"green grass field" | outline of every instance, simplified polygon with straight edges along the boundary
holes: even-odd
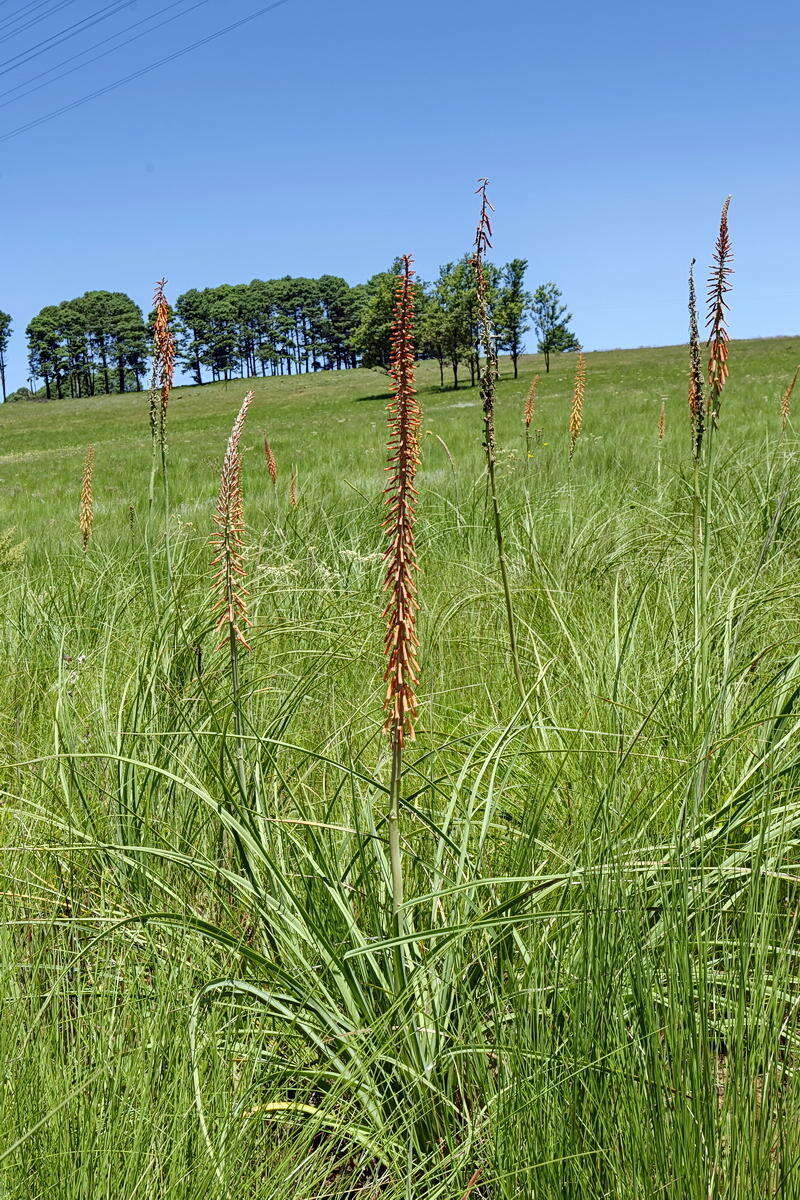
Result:
[[[540,383],[527,463],[521,406],[539,359],[523,358],[518,381],[503,359],[497,414],[500,495],[528,706],[515,691],[487,494],[478,390],[441,390],[432,363],[418,370],[424,429],[419,508],[421,704],[417,739],[406,753],[402,820],[408,940],[393,946],[385,817],[389,756],[382,725],[382,506],[387,378],[369,370],[256,381],[243,443],[252,651],[241,658],[246,754],[244,789],[237,780],[228,661],[213,632],[209,537],[225,442],[248,382],[175,390],[168,413],[174,594],[167,585],[161,493],[148,554],[149,437],[146,395],[0,408],[3,819],[0,1194],[4,1200],[351,1200],[600,1200],[800,1198],[798,886],[800,853],[800,490],[797,433],[780,434],[778,402],[800,358],[799,337],[734,343],[716,445],[701,655],[695,635],[691,458],[684,346],[588,354],[585,424],[570,467],[566,426],[576,357],[559,355]],[[87,443],[96,446],[94,538],[83,555],[76,512]],[[273,489],[261,445],[268,432],[280,474]],[[297,468],[298,507],[287,502],[291,468]],[[660,403],[666,402],[666,437],[656,436]]]

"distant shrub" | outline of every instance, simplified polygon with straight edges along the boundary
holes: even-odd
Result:
[[[44,392],[34,391],[27,387],[23,386],[8,394],[6,398],[6,403],[10,403],[22,401],[29,401],[42,400],[46,398]]]

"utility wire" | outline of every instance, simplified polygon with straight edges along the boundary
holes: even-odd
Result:
[[[5,107],[107,56],[164,26],[182,17],[209,2],[209,0],[196,0],[196,2],[178,13],[172,15],[127,39],[88,59],[83,59],[84,55],[153,20],[159,13],[151,14],[55,64],[36,75],[0,93],[0,108]],[[166,12],[181,5],[186,0],[174,0],[160,12]],[[59,74],[54,74],[62,67],[69,68]],[[72,66],[79,58],[84,60]],[[11,95],[17,91],[20,95]],[[38,79],[45,82],[37,83]],[[27,86],[35,83],[34,87]]]
[[[274,1],[194,42],[152,63],[49,113],[15,128],[0,137],[0,144],[41,125],[94,99],[106,94],[203,46],[228,33],[240,28],[251,21],[286,4],[290,0],[272,0]]]
[[[34,25],[75,2],[75,0],[61,0],[47,8],[48,0],[36,0],[36,2],[0,23],[0,31],[4,32],[5,37],[14,37]],[[36,9],[41,10],[37,15],[33,15]],[[20,21],[24,14],[27,19]]]
[[[29,0],[19,8],[15,10],[11,10],[3,19],[3,25],[15,22],[32,11],[46,6],[51,0]],[[9,1],[7,0],[0,0],[0,5]]]
[[[119,0],[117,4],[108,5],[98,10],[70,26],[0,63],[0,75],[13,71],[32,59],[46,53],[58,45],[78,35],[94,25],[114,15],[123,9],[131,6],[134,0]]]

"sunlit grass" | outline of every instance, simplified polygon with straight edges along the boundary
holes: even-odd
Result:
[[[381,534],[386,378],[370,371],[259,381],[242,441],[251,652],[241,654],[235,729],[227,655],[214,633],[210,543],[217,482],[227,436],[246,389],[242,383],[176,390],[170,403],[171,596],[161,530],[155,541],[156,597],[152,594],[145,540],[150,451],[146,395],[0,409],[3,547],[3,881],[0,1144],[3,1198],[389,1197],[462,1199],[471,1178],[480,1198],[800,1197],[797,1058],[800,615],[797,444],[790,424],[781,441],[779,403],[800,356],[800,338],[734,344],[719,435],[706,623],[709,668],[694,704],[692,478],[684,348],[588,354],[584,423],[570,467],[567,425],[576,359],[524,360],[516,382],[504,361],[497,399],[498,484],[527,705],[513,680],[487,495],[477,391],[440,391],[434,366],[420,367],[424,431],[418,530],[422,602],[419,730],[404,769],[405,986],[392,977],[391,879],[385,829],[387,750],[381,731]],[[78,521],[82,465],[88,443],[95,445],[93,537],[84,555]],[[541,373],[526,470],[524,400],[535,372]],[[273,488],[262,449],[268,431],[279,475]],[[297,464],[298,506],[288,504],[291,465]]]

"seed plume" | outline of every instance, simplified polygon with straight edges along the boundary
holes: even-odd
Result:
[[[290,476],[289,491],[289,503],[291,507],[296,508],[298,504],[297,475],[297,468],[293,464]]]
[[[709,342],[708,380],[711,394],[711,418],[716,426],[719,414],[721,394],[728,376],[728,345],[729,337],[726,326],[726,315],[728,308],[726,297],[731,288],[730,277],[732,273],[732,246],[729,233],[728,214],[731,197],[728,195],[722,207],[719,230],[716,241],[708,283],[707,300],[707,328],[709,332]]]
[[[697,306],[694,273],[695,258],[692,258],[689,273],[689,338],[690,360],[688,395],[688,402],[690,415],[693,458],[698,459],[701,453],[705,422],[704,385],[699,340]]]
[[[94,516],[93,501],[93,477],[94,447],[91,443],[87,448],[84,463],[79,505],[79,526],[83,550],[87,550],[92,534]]]
[[[585,357],[581,350],[578,356],[568,427],[570,438],[569,460],[572,460],[577,440],[582,430],[586,375]]]
[[[273,486],[277,484],[277,466],[274,454],[268,436],[264,436],[264,454],[268,472],[272,482]]]
[[[416,620],[418,607],[416,587],[417,562],[415,538],[415,478],[420,459],[420,437],[421,413],[415,390],[413,259],[405,255],[395,289],[390,368],[392,397],[387,407],[389,483],[385,489],[386,515],[384,522],[386,533],[384,586],[388,596],[383,615],[386,622],[384,646],[387,665],[384,676],[387,687],[385,700],[386,728],[394,744],[401,747],[405,738],[414,739],[414,722],[418,705],[415,689],[418,677]]]
[[[244,526],[241,472],[242,459],[240,442],[244,424],[253,396],[252,390],[246,394],[232,428],[222,465],[219,493],[214,519],[216,528],[212,540],[215,555],[212,565],[214,572],[213,580],[216,599],[214,610],[216,615],[215,630],[221,635],[220,646],[228,638],[234,643],[240,643],[249,650],[243,630],[251,624],[247,610],[247,590],[244,585]]]

